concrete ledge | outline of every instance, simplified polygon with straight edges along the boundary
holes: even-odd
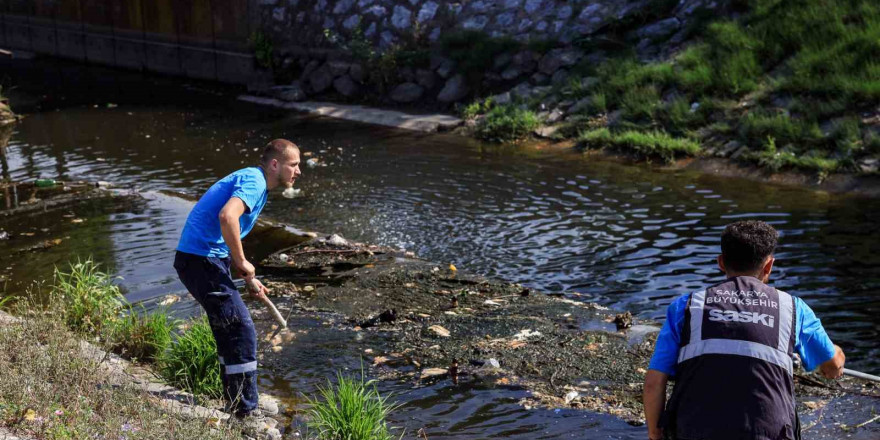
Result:
[[[357,105],[347,105],[324,102],[289,102],[271,98],[260,97],[249,95],[242,95],[237,98],[242,101],[281,108],[302,111],[314,114],[347,120],[378,125],[424,132],[433,132],[450,130],[462,124],[462,120],[453,116],[440,114],[422,115],[414,115],[392,110],[383,110]]]

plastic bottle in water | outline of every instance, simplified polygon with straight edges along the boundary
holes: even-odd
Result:
[[[35,186],[40,188],[51,187],[55,186],[58,182],[57,182],[53,179],[37,179],[35,182]]]

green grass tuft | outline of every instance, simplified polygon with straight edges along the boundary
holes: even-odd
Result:
[[[63,309],[64,318],[68,326],[75,331],[84,334],[100,334],[118,321],[124,306],[124,301],[118,286],[114,285],[111,277],[99,270],[99,265],[90,259],[69,264],[69,271],[64,272],[56,268],[54,275],[54,284],[52,290],[54,300],[66,305]]]
[[[113,351],[127,357],[139,360],[151,362],[159,359],[166,350],[171,346],[173,333],[179,322],[170,316],[167,309],[162,309],[149,313],[142,309],[138,312],[132,307],[128,307],[127,313],[114,326],[110,342]]]
[[[473,119],[482,114],[484,114],[491,110],[494,104],[492,98],[488,98],[485,100],[477,100],[467,105],[462,108],[460,113],[462,118],[468,120]]]
[[[308,427],[316,432],[318,440],[390,440],[394,438],[386,421],[387,416],[401,405],[389,402],[387,397],[380,394],[373,381],[365,381],[363,371],[359,378],[345,376],[341,373],[337,373],[337,383],[335,387],[328,382],[328,386],[319,388],[319,398],[307,398],[310,405]]]
[[[182,332],[168,349],[159,356],[157,363],[162,377],[172,385],[193,393],[218,398],[222,396],[222,385],[217,347],[207,318],[203,318],[192,321],[190,327]]]
[[[502,142],[515,141],[525,137],[540,126],[540,121],[536,114],[529,110],[522,109],[513,105],[505,105],[493,107],[477,125],[476,130],[477,136],[488,141]]]
[[[795,119],[783,114],[771,114],[756,112],[747,114],[740,122],[740,136],[742,140],[754,149],[760,149],[768,137],[774,138],[776,143],[782,145],[797,143],[814,145],[821,141],[823,136],[817,124]]]
[[[766,139],[763,151],[749,152],[746,158],[754,161],[762,166],[774,171],[778,171],[786,169],[798,169],[808,171],[816,171],[823,180],[828,174],[838,170],[842,162],[838,159],[826,157],[820,152],[814,150],[810,151],[806,154],[800,154],[790,149],[785,148],[781,150],[777,149],[775,139],[771,136]]]
[[[684,138],[675,138],[664,132],[643,132],[631,130],[615,133],[606,128],[601,128],[582,132],[578,139],[581,146],[588,148],[610,148],[635,154],[641,157],[650,158],[659,158],[669,162],[673,161],[676,157],[688,155],[697,155],[701,150],[699,144],[692,140]]]

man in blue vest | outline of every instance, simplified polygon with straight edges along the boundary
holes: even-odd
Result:
[[[174,265],[181,280],[191,294],[205,310],[217,344],[225,399],[228,410],[241,419],[257,413],[258,397],[256,377],[257,363],[256,353],[257,343],[253,321],[232,280],[232,267],[246,282],[260,290],[252,293],[256,296],[263,296],[269,291],[255,278],[255,267],[245,257],[241,241],[252,229],[267,200],[268,191],[278,187],[290,187],[300,175],[300,150],[294,143],[283,139],[277,139],[268,143],[264,149],[259,166],[246,168],[234,172],[212,185],[194,206],[187,219],[177,249]]]
[[[681,440],[724,439],[787,440],[800,439],[800,429],[795,409],[793,375],[793,354],[797,352],[808,372],[818,367],[826,378],[836,378],[842,375],[845,357],[841,349],[832,343],[814,312],[800,299],[767,285],[774,262],[773,254],[779,235],[770,225],[759,221],[740,221],[727,226],[721,236],[722,253],[716,261],[728,280],[701,291],[679,297],[668,308],[666,321],[661,329],[645,380],[643,399],[649,439],[673,438]],[[667,379],[676,378],[672,395],[664,410]]]

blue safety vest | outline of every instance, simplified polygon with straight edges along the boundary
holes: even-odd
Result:
[[[795,342],[796,317],[793,298],[788,294],[762,283],[754,277],[735,277],[702,291],[693,293],[689,300],[682,331],[674,390],[664,414],[663,424],[679,439],[723,439],[792,440],[799,437],[793,390],[793,354]]]

